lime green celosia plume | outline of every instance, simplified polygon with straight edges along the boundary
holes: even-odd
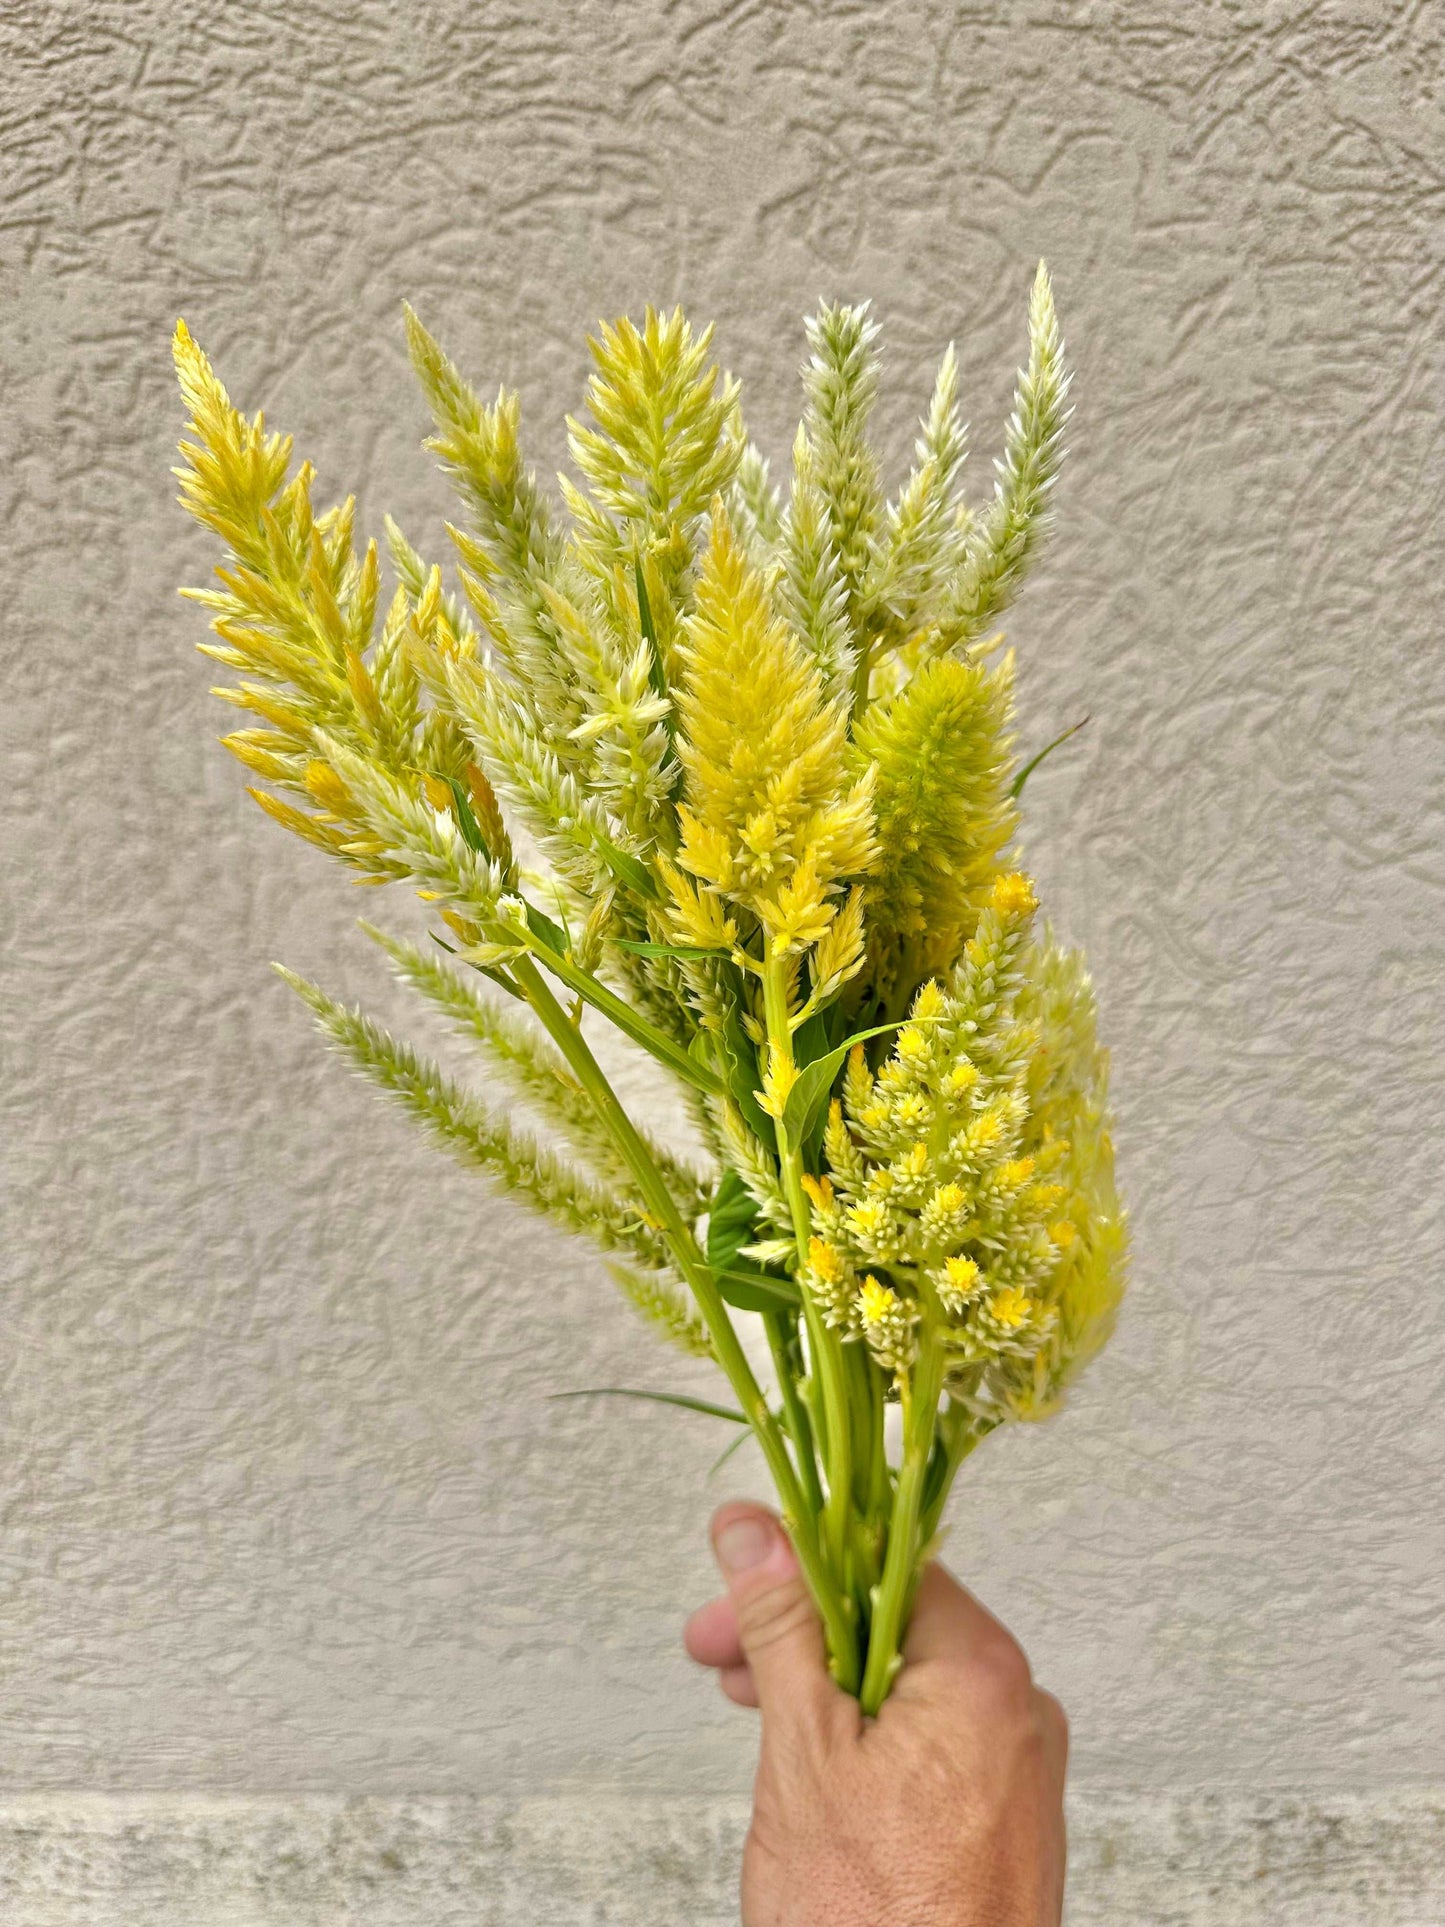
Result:
[[[409,879],[436,920],[436,951],[373,930],[402,982],[439,1011],[556,1142],[543,1143],[359,1012],[285,972],[352,1066],[527,1205],[594,1240],[630,1302],[672,1342],[717,1364],[765,1455],[821,1614],[836,1678],[874,1711],[889,1688],[916,1578],[961,1461],[1002,1420],[1043,1416],[1112,1327],[1126,1262],[1091,989],[1080,959],[1035,930],[1035,892],[1009,852],[1017,817],[1011,712],[1013,663],[988,632],[1038,549],[1060,460],[1068,383],[1047,274],[1040,266],[1029,306],[1029,348],[990,501],[971,509],[958,490],[966,451],[953,349],[945,353],[905,479],[890,500],[867,429],[880,378],[877,326],[866,305],[824,305],[808,323],[804,412],[785,489],[746,434],[739,395],[681,311],[601,325],[559,506],[523,462],[517,395],[485,404],[408,307],[407,342],[435,427],[430,443],[458,490],[458,596],[388,518],[389,601],[376,541],[356,550],[353,500],[319,514],[289,441],[239,413],[183,322],[173,352],[189,413],[181,501],[226,545],[215,588],[185,591],[210,610],[225,699],[249,718],[225,743],[262,785],[251,792],[269,815],[373,884]],[[703,1170],[641,1129],[606,1081],[588,1037],[604,1019],[678,1080],[712,1164]],[[738,1336],[743,1319],[760,1318],[775,1383],[766,1390]],[[903,1404],[902,1447],[885,1450],[884,1408]]]

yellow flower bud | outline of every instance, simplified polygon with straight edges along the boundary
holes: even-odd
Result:
[[[995,1322],[1005,1330],[1017,1330],[1029,1321],[1031,1309],[1030,1302],[1024,1292],[1016,1287],[1009,1286],[1004,1288],[993,1295],[988,1302],[989,1313]]]
[[[943,1006],[943,996],[939,985],[935,979],[930,979],[919,991],[914,1002],[912,1015],[915,1020],[922,1021],[932,1020],[941,1013]]]
[[[995,878],[992,888],[990,902],[992,908],[1002,917],[1027,918],[1038,908],[1031,880],[1024,872],[1003,873]]]
[[[836,1283],[842,1278],[844,1269],[843,1262],[837,1250],[821,1238],[813,1237],[809,1239],[808,1252],[809,1267],[826,1283]]]
[[[899,1304],[897,1294],[883,1284],[872,1274],[868,1274],[863,1281],[859,1294],[859,1308],[865,1324],[869,1326],[876,1326],[882,1323]]]

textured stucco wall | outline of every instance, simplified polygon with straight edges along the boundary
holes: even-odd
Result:
[[[0,1779],[12,1789],[588,1796],[601,1787],[727,1797],[746,1789],[752,1736],[677,1650],[679,1619],[710,1585],[701,1524],[709,1500],[761,1476],[741,1463],[705,1489],[714,1436],[680,1413],[543,1402],[543,1387],[692,1381],[640,1333],[587,1256],[487,1196],[328,1060],[267,958],[388,1006],[378,963],[351,930],[357,894],[245,804],[178,582],[204,580],[213,547],[173,504],[170,327],[183,312],[241,403],[295,434],[329,500],[355,489],[367,533],[388,507],[435,554],[450,500],[427,455],[399,320],[406,295],[479,381],[521,384],[535,459],[555,468],[596,317],[683,298],[745,382],[754,431],[781,460],[796,413],[802,313],[820,296],[876,296],[889,354],[882,432],[900,457],[944,341],[959,338],[982,488],[1019,350],[1029,269],[1047,254],[1079,378],[1059,540],[1012,624],[1029,743],[1092,711],[1093,726],[1032,784],[1027,847],[1062,929],[1089,947],[1114,1057],[1122,1175],[1136,1216],[1135,1288],[1119,1338],[1060,1422],[990,1443],[955,1505],[954,1561],[1017,1630],[1074,1717],[1079,1785],[1377,1794],[1445,1778],[1439,1176],[1445,1139],[1439,290],[1445,215],[1441,13],[1411,4],[656,4],[355,0],[346,7],[8,4],[0,13],[4,829],[5,1234]]]

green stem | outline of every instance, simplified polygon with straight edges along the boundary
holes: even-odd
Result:
[[[847,1405],[841,1341],[825,1324],[810,1291],[800,1278],[808,1263],[810,1210],[802,1184],[802,1156],[781,1116],[774,1117],[781,1181],[794,1229],[803,1305],[813,1366],[821,1384],[826,1421],[828,1494],[824,1513],[825,1542],[837,1576],[842,1582],[847,1553],[852,1457],[851,1421]],[[779,1060],[792,1066],[792,1033],[787,1011],[786,960],[773,956],[771,939],[766,940],[762,970],[765,1020],[772,1068]]]
[[[720,1363],[759,1440],[781,1500],[784,1519],[823,1620],[839,1683],[848,1691],[857,1691],[856,1643],[852,1621],[821,1552],[815,1529],[781,1432],[743,1350],[711,1272],[651,1156],[576,1025],[569,1020],[529,954],[514,961],[512,971],[538,1017],[590,1098],[637,1182],[645,1206],[662,1227],[673,1257],[696,1299]]]
[[[922,1495],[937,1422],[944,1367],[943,1351],[925,1323],[906,1404],[904,1450],[895,1491],[883,1571],[871,1623],[867,1659],[860,1699],[864,1714],[877,1716],[899,1666],[899,1646],[916,1575]]]
[[[789,1313],[781,1309],[764,1313],[763,1318],[781,1394],[787,1430],[792,1442],[808,1504],[815,1518],[823,1513],[823,1497],[818,1475],[811,1424],[799,1394],[791,1355],[795,1333],[794,1323]]]
[[[699,1061],[650,1023],[598,979],[566,957],[544,945],[537,945],[531,954],[568,987],[692,1087],[715,1094],[723,1093],[724,1082],[709,1066]],[[522,973],[513,966],[513,975],[520,981]]]

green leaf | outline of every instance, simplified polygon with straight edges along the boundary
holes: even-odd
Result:
[[[592,839],[598,853],[621,882],[646,901],[657,901],[659,896],[658,886],[647,867],[638,859],[620,849],[601,833],[595,832]]]
[[[815,1010],[793,1035],[792,1046],[794,1059],[800,1068],[815,1060],[837,1042],[837,1038],[829,1035],[828,1016],[836,1005],[827,1012]]]
[[[826,1111],[827,1102],[834,1081],[852,1047],[882,1033],[900,1028],[908,1019],[899,1019],[855,1032],[831,1050],[806,1065],[788,1096],[784,1111],[784,1124],[793,1143],[803,1144]]]
[[[644,576],[640,554],[634,556],[634,575],[639,614],[640,631],[656,655],[657,638]],[[657,693],[667,694],[664,685]]]
[[[775,1311],[781,1308],[796,1309],[801,1303],[800,1289],[790,1280],[762,1270],[735,1266],[715,1273],[720,1295],[735,1308],[759,1312]]]
[[[747,1426],[748,1421],[743,1413],[708,1401],[684,1395],[664,1393],[632,1388],[599,1387],[567,1391],[547,1395],[551,1401],[602,1396],[614,1396],[670,1405]]]
[[[754,1049],[742,1029],[735,1010],[729,1010],[724,1029],[709,1033],[727,1090],[755,1137],[770,1150],[776,1149],[775,1125],[758,1103],[756,1092],[761,1080]]]
[[[717,1072],[682,1048],[566,955],[543,949],[536,952],[537,960],[613,1024],[686,1083],[704,1092],[717,1093],[724,1083]]]
[[[451,791],[458,823],[465,841],[476,852],[481,854],[490,861],[490,852],[482,836],[465,789],[460,780],[454,776],[448,776],[443,779]]]
[[[796,1307],[801,1301],[800,1289],[790,1280],[768,1272],[739,1258],[740,1247],[752,1241],[757,1225],[757,1203],[736,1171],[729,1169],[724,1171],[709,1209],[706,1256],[724,1300],[738,1309],[761,1312]]]
[[[715,1476],[737,1451],[746,1445],[752,1433],[750,1429],[741,1433],[733,1439],[713,1463],[705,1476],[708,1481]]]
[[[570,947],[563,929],[533,904],[525,902],[526,922],[531,933],[550,950],[561,956],[566,954]]]
[[[725,958],[730,954],[725,950],[699,946],[673,945],[649,941],[622,939],[613,939],[616,947],[637,955],[647,957],[674,957],[686,959]]]
[[[732,1266],[742,1245],[751,1241],[757,1212],[756,1202],[738,1173],[731,1168],[724,1170],[709,1208],[706,1255],[710,1267],[719,1272]]]
[[[1043,748],[1020,770],[1010,787],[1009,795],[1016,800],[1020,795],[1029,776],[1051,753],[1078,732],[1092,719],[1087,715]]]
[[[655,694],[665,700],[670,697],[658,643],[640,556],[634,556],[634,575],[638,607],[640,631],[649,648],[649,682]]]

